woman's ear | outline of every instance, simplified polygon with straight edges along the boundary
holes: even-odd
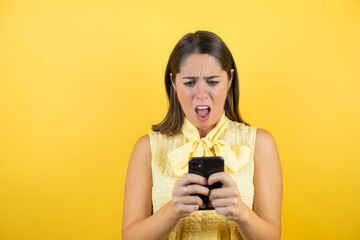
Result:
[[[176,91],[176,87],[172,77],[173,76],[171,72],[170,75],[170,77],[172,85],[175,91]]]
[[[231,76],[228,82],[228,89],[230,89],[232,82],[234,74],[234,69],[231,69],[230,72],[231,72]]]

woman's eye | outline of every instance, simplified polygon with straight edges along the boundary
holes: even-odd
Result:
[[[208,84],[213,86],[219,83],[219,81],[208,81]]]
[[[189,86],[191,86],[195,84],[195,81],[188,81],[190,82],[185,82],[184,85]]]

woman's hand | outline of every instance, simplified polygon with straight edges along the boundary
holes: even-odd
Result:
[[[211,175],[208,180],[208,185],[212,185],[213,183],[220,182],[224,185],[220,188],[212,189],[209,194],[210,206],[212,205],[215,209],[218,214],[223,215],[228,219],[236,222],[240,222],[245,220],[249,215],[249,209],[241,199],[241,196],[236,183],[227,172],[220,172]]]
[[[176,181],[172,193],[172,199],[170,205],[173,212],[175,216],[179,219],[190,215],[190,213],[199,209],[206,207],[202,200],[199,196],[192,196],[189,194],[199,194],[209,196],[209,188],[203,186],[207,184],[207,179],[199,175],[193,174],[185,173],[181,178]]]

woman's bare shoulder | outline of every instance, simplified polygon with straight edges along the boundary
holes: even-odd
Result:
[[[257,128],[256,134],[255,147],[255,159],[261,160],[263,163],[263,161],[267,161],[270,163],[276,161],[278,161],[278,153],[275,139],[273,135],[268,131],[264,129],[260,128]]]
[[[147,134],[142,136],[137,140],[135,145],[138,145],[144,147],[148,147],[150,143],[150,141],[149,134]]]
[[[255,147],[257,147],[257,146],[262,148],[271,146],[272,145],[276,144],[274,136],[267,130],[261,128],[257,128],[256,132],[256,136]]]
[[[136,150],[136,152],[140,152],[144,155],[148,156],[151,155],[150,138],[148,134],[141,136],[136,142],[133,149],[133,154]]]
[[[140,169],[147,169],[151,170],[151,164],[152,156],[151,151],[150,140],[149,135],[144,135],[138,139],[134,145],[131,155],[130,161],[129,163],[129,167],[128,171],[139,171],[139,166],[144,166]]]

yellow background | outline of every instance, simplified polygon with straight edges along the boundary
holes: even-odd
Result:
[[[125,174],[132,147],[138,138],[150,131],[151,124],[159,122],[165,115],[167,107],[163,76],[169,55],[176,42],[186,33],[201,29],[215,32],[226,42],[233,54],[238,67],[241,87],[241,112],[245,119],[253,125],[269,130],[276,138],[283,168],[284,190],[282,222],[283,230],[282,239],[360,239],[360,105],[360,0],[254,1],[191,1],[117,1],[113,0],[81,1],[56,0],[50,1],[0,0],[0,239],[12,240],[29,239],[120,239]]]

